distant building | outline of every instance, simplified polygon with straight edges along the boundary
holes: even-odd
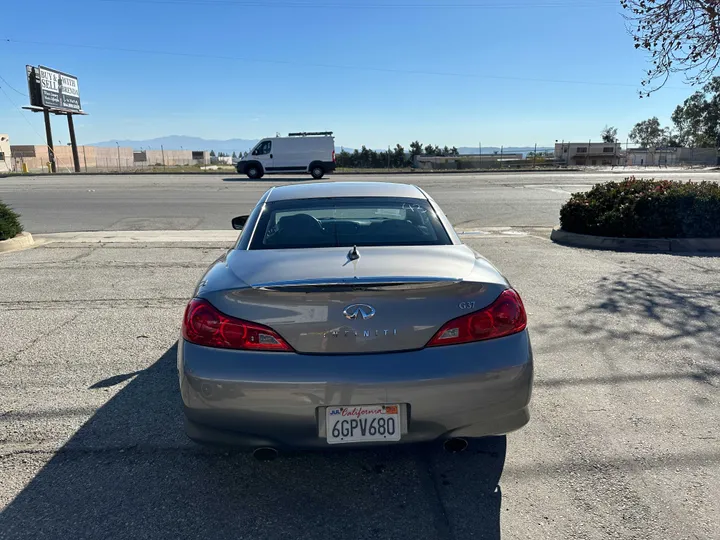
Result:
[[[588,142],[581,143],[569,142],[555,143],[555,158],[556,160],[569,166],[616,166],[622,164],[624,156],[620,143],[606,143],[602,142],[598,143]]]
[[[652,147],[648,148],[631,148],[627,150],[625,164],[629,166],[714,166],[720,164],[718,161],[718,150],[715,148],[695,148],[673,147]]]
[[[6,134],[0,134],[0,173],[4,173],[12,171],[11,158],[11,148],[9,140],[9,136]]]
[[[626,152],[626,157],[625,164],[628,166],[675,166],[680,164],[680,157],[682,148],[668,147],[656,147],[654,148],[628,148]]]
[[[452,156],[436,156],[416,155],[414,158],[414,167],[422,169],[458,169],[489,168],[507,166],[515,162],[523,161],[524,157],[522,153],[499,153],[497,154],[468,155]]]

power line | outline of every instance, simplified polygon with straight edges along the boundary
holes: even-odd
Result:
[[[286,60],[272,60],[242,57],[227,56],[212,54],[190,53],[104,46],[81,44],[75,44],[52,42],[46,42],[1,38],[0,42],[58,47],[65,47],[140,54],[153,54],[180,57],[186,57],[266,64],[299,66],[326,69],[350,70],[412,75],[417,75],[512,81],[560,84],[572,84],[596,86],[637,88],[637,85],[626,83],[613,83],[609,82],[519,77],[477,74],[473,73],[442,72],[423,70],[411,70],[365,66],[355,66],[331,64],[299,62]]]
[[[23,96],[24,97],[28,97],[27,94],[24,93],[16,89],[12,86],[1,76],[0,75],[0,80],[4,82],[6,86],[15,92]]]
[[[433,3],[429,4],[417,3],[358,4],[333,2],[293,2],[284,0],[271,2],[256,0],[98,0],[107,3],[160,4],[185,5],[254,7],[274,8],[278,7],[289,8],[318,8],[341,9],[409,9],[413,10],[426,9],[470,9],[474,10],[485,9],[526,9],[538,8],[542,9],[555,8],[574,8],[583,7],[588,8],[619,5],[617,1],[587,0],[583,2],[579,0],[560,1],[556,0],[547,0],[541,3],[471,3],[467,4],[457,3],[453,4]]]

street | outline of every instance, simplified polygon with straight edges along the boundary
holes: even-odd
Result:
[[[268,176],[259,181],[251,181],[243,176],[228,173],[223,175],[138,175],[9,177],[0,179],[0,198],[22,215],[25,228],[33,233],[75,231],[228,229],[231,217],[249,212],[259,197],[270,187],[298,181],[306,182],[312,180],[308,174],[294,179],[286,176]],[[385,181],[414,183],[434,196],[455,226],[553,226],[557,224],[559,208],[572,192],[588,189],[595,183],[621,179],[631,174],[682,180],[720,180],[720,171],[618,171],[614,172],[512,173],[455,174],[335,175],[327,178],[331,181]]]
[[[401,175],[391,180],[417,183],[436,199],[459,229],[471,231],[465,241],[495,264],[521,294],[527,309],[537,369],[530,425],[507,436],[472,441],[466,452],[450,455],[438,444],[370,450],[282,454],[275,462],[259,462],[247,453],[221,452],[197,446],[184,437],[176,368],[176,343],[184,306],[203,270],[231,244],[203,233],[229,228],[230,217],[247,211],[274,179],[255,182],[221,176],[132,176],[0,178],[0,198],[21,212],[25,226],[41,242],[36,249],[0,254],[0,539],[360,539],[567,539],[720,539],[720,415],[719,258],[713,254],[691,255],[617,253],[566,248],[549,242],[548,233],[569,193],[623,174],[565,174]],[[152,230],[159,236],[117,237],[111,244],[90,236],[71,239],[43,232]],[[719,180],[720,173],[663,173],[662,177]],[[188,231],[182,241],[159,231]],[[383,176],[360,176],[357,180],[388,180]],[[503,234],[498,227],[512,227],[518,234]]]

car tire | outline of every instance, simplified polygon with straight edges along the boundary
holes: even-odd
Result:
[[[262,177],[263,175],[261,170],[259,166],[255,165],[249,165],[246,171],[246,175],[251,179],[258,179]]]
[[[325,172],[323,168],[320,166],[315,166],[310,170],[311,174],[314,179],[320,179],[324,176]]]

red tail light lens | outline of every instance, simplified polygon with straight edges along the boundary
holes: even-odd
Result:
[[[182,326],[182,334],[184,339],[192,343],[209,347],[263,351],[289,351],[293,350],[286,341],[271,329],[264,326],[230,317],[220,312],[206,300],[198,299],[192,299],[186,309]]]
[[[527,324],[527,316],[520,296],[513,289],[507,289],[489,306],[482,310],[452,320],[444,325],[427,344],[427,346],[436,346],[458,344],[493,339],[517,333],[525,329]]]
[[[332,161],[335,162],[336,162],[336,158],[335,151],[334,149],[332,152]]]

